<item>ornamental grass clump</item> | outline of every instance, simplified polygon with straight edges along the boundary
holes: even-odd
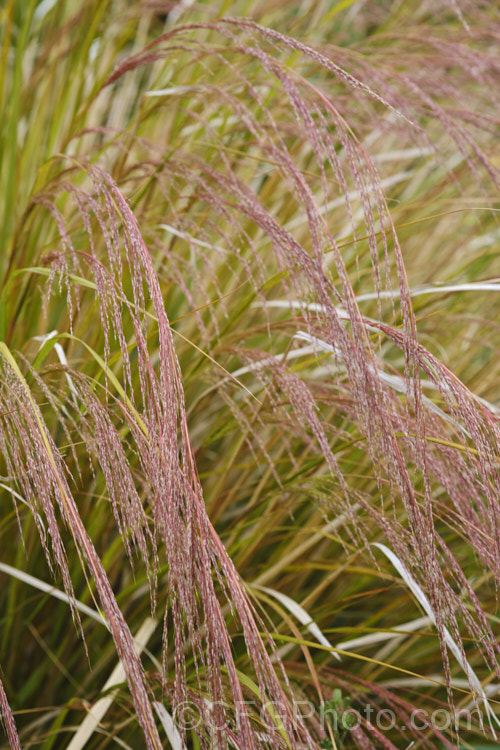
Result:
[[[246,2],[194,3],[114,0],[7,0],[0,12],[0,576],[0,704],[7,748],[241,748],[494,748],[500,734],[498,629],[500,438],[498,151],[499,11],[490,3]]]

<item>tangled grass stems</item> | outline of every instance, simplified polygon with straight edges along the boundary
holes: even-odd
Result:
[[[0,12],[0,379],[1,573],[0,706],[10,747],[144,747],[328,748],[469,747],[496,741],[498,660],[496,600],[500,567],[497,277],[498,207],[498,13],[493,4],[444,0],[430,9],[420,3],[253,3],[243,0],[215,3],[46,0],[8,0]],[[131,636],[148,627],[148,647],[141,653]],[[359,723],[342,719],[349,705],[358,712]],[[439,723],[432,717],[441,710],[454,720]],[[389,710],[394,719],[390,726],[379,721]],[[96,627],[102,612],[110,629]]]

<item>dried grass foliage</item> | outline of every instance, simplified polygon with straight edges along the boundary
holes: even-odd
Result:
[[[484,711],[486,725],[470,727],[466,738],[495,734],[495,701],[486,685],[499,676],[496,601],[500,565],[496,290],[498,226],[498,13],[491,4],[444,3],[430,10],[423,4],[363,3],[258,6],[235,2],[227,8],[161,3],[27,3],[10,0],[0,14],[1,206],[0,388],[3,562],[47,578],[44,559],[67,600],[63,605],[39,601],[32,614],[21,580],[8,575],[0,598],[3,628],[0,703],[9,744],[59,744],[83,717],[71,700],[96,700],[113,656],[121,662],[127,682],[109,723],[95,727],[128,746],[163,747],[164,737],[196,747],[319,747],[326,729],[297,715],[299,701],[329,699],[333,685],[351,695],[353,704],[389,706],[406,723],[411,706],[461,706],[460,679],[467,679],[466,698]],[[421,607],[430,627],[377,648],[367,641],[369,659],[343,652],[341,669],[328,645],[348,639],[335,633],[385,632],[418,617]],[[364,722],[342,740],[342,747],[396,747],[409,736]],[[132,635],[150,613],[163,620],[163,631],[141,662]],[[418,747],[458,747],[458,734],[430,726],[413,734]],[[171,717],[188,700],[204,718],[196,731],[173,731]],[[406,695],[391,687],[394,669],[422,676],[419,689]],[[103,611],[112,639],[84,617],[76,598]],[[35,704],[58,706],[34,722],[20,714],[19,737],[13,714]],[[44,645],[27,676],[21,653],[33,648],[33,631]],[[67,658],[80,684],[76,692],[61,666]],[[106,745],[101,733],[92,735],[93,748]]]

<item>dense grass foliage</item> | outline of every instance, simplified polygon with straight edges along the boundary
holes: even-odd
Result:
[[[495,2],[361,0],[168,2],[161,0],[5,0],[0,10],[0,700],[5,732],[1,747],[80,748],[463,748],[496,747],[499,724],[500,437],[499,60],[500,14]]]

